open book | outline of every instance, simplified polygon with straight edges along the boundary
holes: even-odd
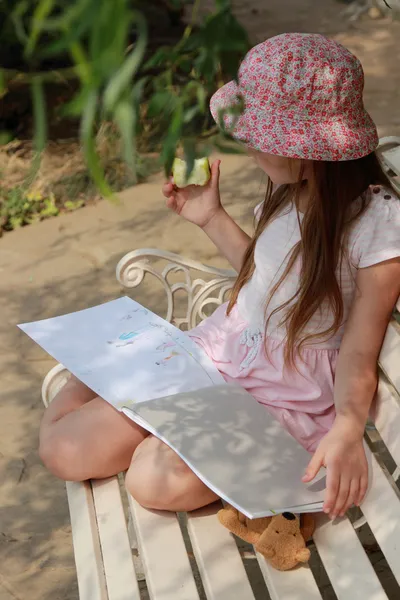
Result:
[[[117,409],[172,447],[207,486],[251,519],[281,512],[314,512],[322,509],[325,483],[324,473],[310,485],[302,484],[301,477],[311,457],[253,397],[240,387],[227,384],[203,350],[186,334],[131,299],[124,297],[93,308],[41,321],[23,324],[20,328],[79,379]]]

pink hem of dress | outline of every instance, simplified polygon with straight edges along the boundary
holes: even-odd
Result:
[[[298,361],[297,370],[286,367],[284,361],[284,347],[281,341],[270,338],[266,339],[267,354],[264,345],[264,335],[260,339],[256,332],[252,332],[235,307],[230,316],[226,315],[226,304],[217,309],[213,315],[189,332],[190,337],[201,346],[214,363],[227,382],[238,384],[248,391],[258,402],[264,405],[299,442],[308,451],[313,452],[321,439],[330,430],[335,418],[335,411],[333,397],[334,378],[338,349],[304,348],[303,359]]]

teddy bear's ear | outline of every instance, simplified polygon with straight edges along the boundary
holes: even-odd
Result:
[[[301,522],[300,529],[301,533],[306,542],[312,539],[315,530],[316,524],[315,519],[313,515],[309,513],[305,513],[301,515],[300,524]]]
[[[311,554],[309,549],[307,548],[303,548],[297,552],[296,557],[297,561],[302,563],[306,563],[309,561]]]

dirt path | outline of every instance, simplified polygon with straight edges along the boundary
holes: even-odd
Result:
[[[67,507],[63,484],[46,473],[37,456],[37,436],[42,407],[39,394],[42,378],[54,363],[15,328],[16,323],[78,309],[118,296],[120,290],[114,279],[115,264],[122,254],[134,248],[157,246],[216,264],[220,263],[212,246],[200,232],[182,223],[163,209],[159,191],[160,179],[155,179],[126,193],[120,208],[103,202],[95,206],[15,232],[0,239],[0,373],[0,600],[77,600],[77,592]],[[367,77],[366,98],[368,106],[379,124],[381,134],[400,133],[399,92],[400,88],[399,53],[400,25],[386,22],[366,22],[345,30],[337,15],[340,6],[332,0],[268,0],[236,1],[237,13],[249,29],[254,41],[287,30],[318,31],[331,34],[354,50],[363,60]],[[229,210],[246,226],[250,224],[252,207],[262,195],[262,178],[244,158],[224,157],[222,193]],[[156,290],[147,288],[138,298],[156,307],[159,296]]]

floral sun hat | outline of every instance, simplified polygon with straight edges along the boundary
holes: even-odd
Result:
[[[357,159],[367,155],[377,148],[378,138],[375,124],[365,109],[363,102],[364,74],[359,60],[340,44],[321,35],[291,33],[277,36],[258,45],[248,52],[239,69],[238,80],[226,84],[213,95],[210,106],[212,114],[217,123],[224,125],[237,140],[243,141],[255,150],[281,156],[293,158],[332,161],[339,161]],[[245,109],[239,117],[232,114],[232,109],[243,101]]]

